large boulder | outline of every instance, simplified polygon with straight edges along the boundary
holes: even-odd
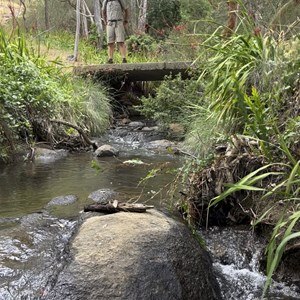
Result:
[[[60,300],[93,299],[127,299],[131,300],[140,299],[146,300],[183,299],[194,300],[221,299],[218,285],[212,271],[210,257],[184,224],[174,220],[155,210],[143,214],[122,212],[111,215],[93,216],[85,220],[73,242],[70,250],[71,260],[59,276],[56,284],[46,297],[46,299]]]

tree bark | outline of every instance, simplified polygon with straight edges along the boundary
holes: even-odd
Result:
[[[91,24],[95,23],[94,22],[94,17],[91,12],[85,0],[84,1],[84,3],[85,9],[87,13],[86,17],[89,17]]]
[[[99,0],[94,0],[94,18],[96,27],[97,37],[97,48],[100,50],[102,50],[103,46],[103,33],[104,35],[103,28],[101,18],[101,9],[100,5]]]
[[[28,30],[26,22],[26,14],[27,8],[25,2],[25,0],[20,0],[20,4],[21,4],[23,8],[22,13],[22,15],[24,26],[26,30],[27,32]]]
[[[144,33],[146,29],[147,18],[147,14],[148,2],[147,0],[142,0],[139,10],[138,26],[138,30],[140,33]]]
[[[86,12],[85,0],[82,0],[81,5],[82,16],[81,21],[82,19],[83,36],[86,38],[88,38],[88,25],[87,21]]]
[[[45,19],[45,29],[48,31],[50,28],[49,13],[49,0],[44,0],[44,5],[45,5],[44,9]]]
[[[104,204],[96,203],[98,204],[93,204],[85,206],[84,209],[85,212],[91,211],[92,212],[112,213],[115,213],[120,211],[127,212],[132,212],[143,213],[147,211],[147,209],[150,209],[154,207],[152,206],[148,206],[141,204],[135,203],[137,204],[125,203],[117,203],[117,205],[111,204],[112,203]]]
[[[131,20],[130,25],[131,23],[132,28],[131,28],[133,32],[136,32],[137,28],[137,0],[131,0],[131,4],[130,7],[131,11],[130,12]]]
[[[237,19],[237,13],[238,5],[237,1],[233,0],[229,0],[228,2],[227,0],[228,10],[228,17],[227,26],[224,32],[224,36],[226,37],[230,37],[234,31],[235,27],[236,29]]]
[[[74,61],[77,61],[78,59],[78,49],[79,45],[80,31],[80,14],[81,0],[77,0],[76,9],[76,30],[75,37],[74,54]]]

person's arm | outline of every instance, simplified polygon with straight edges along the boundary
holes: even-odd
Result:
[[[122,8],[123,14],[123,20],[124,24],[127,24],[129,20],[129,10],[128,5],[126,0],[119,0],[120,3]]]
[[[127,24],[129,20],[129,11],[127,7],[124,11],[124,23]]]

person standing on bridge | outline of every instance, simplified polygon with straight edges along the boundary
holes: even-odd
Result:
[[[108,57],[109,55],[108,63],[113,64],[113,58],[115,47],[115,43],[117,43],[122,59],[122,63],[127,63],[126,56],[125,31],[125,26],[127,26],[129,13],[128,12],[128,6],[125,0],[104,0],[103,5],[102,14],[104,22],[106,26],[107,37],[108,49]]]

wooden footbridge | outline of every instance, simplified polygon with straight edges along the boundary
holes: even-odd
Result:
[[[86,77],[92,76],[100,79],[102,78],[106,79],[119,78],[123,78],[127,81],[156,81],[163,80],[165,76],[170,75],[173,77],[180,73],[182,79],[189,78],[192,68],[192,62],[157,62],[155,63],[137,63],[115,64],[108,64],[92,65],[80,66],[74,67],[74,71],[75,75],[79,76]]]

